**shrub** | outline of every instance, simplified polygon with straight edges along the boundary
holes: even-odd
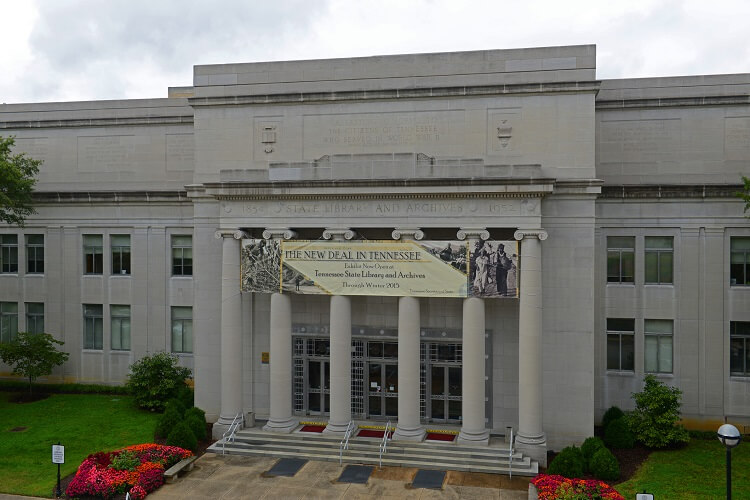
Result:
[[[194,406],[194,392],[192,388],[186,385],[184,385],[177,390],[176,398],[180,400],[186,408],[190,408]]]
[[[575,446],[570,446],[563,449],[552,461],[548,468],[547,473],[551,475],[558,475],[570,478],[578,478],[582,476],[584,471],[584,458],[580,449]]]
[[[181,400],[177,398],[172,398],[165,403],[164,408],[165,413],[171,408],[176,410],[180,417],[183,417],[187,409],[187,408]]]
[[[205,419],[201,417],[194,413],[186,414],[184,421],[186,422],[192,431],[197,440],[201,441],[206,438],[206,424]]]
[[[180,414],[178,409],[174,407],[169,407],[162,415],[158,421],[155,431],[156,436],[163,437],[167,437],[175,427],[179,423],[182,421],[182,414]]]
[[[191,376],[190,369],[178,366],[178,357],[163,351],[152,355],[146,356],[130,366],[131,373],[128,378],[126,385],[139,407],[155,411],[162,411],[167,400],[176,396],[180,388],[185,387],[185,380]]]
[[[590,466],[591,473],[598,479],[613,481],[619,479],[620,475],[620,471],[619,464],[615,456],[606,448],[601,448],[591,457]]]
[[[647,375],[644,379],[644,388],[642,392],[632,394],[636,408],[629,416],[629,422],[636,439],[651,448],[663,448],[671,445],[687,443],[690,439],[687,430],[679,424],[682,390],[669,386],[657,380],[653,375]]]
[[[602,426],[605,431],[608,426],[612,421],[616,420],[625,416],[624,412],[620,408],[616,406],[612,406],[605,412],[602,418]]]
[[[634,436],[629,427],[627,417],[622,417],[611,422],[605,432],[604,441],[607,446],[617,449],[629,449],[634,447],[635,440]]]
[[[184,417],[186,418],[192,414],[196,415],[205,422],[205,411],[199,408],[195,407],[191,407],[186,410]]]
[[[175,446],[193,451],[197,450],[197,439],[187,422],[181,421],[174,427],[167,437],[166,444],[170,446]]]
[[[581,451],[583,455],[584,459],[584,471],[590,471],[592,465],[590,465],[592,456],[600,449],[606,447],[602,439],[598,437],[589,437],[582,443],[581,447]]]

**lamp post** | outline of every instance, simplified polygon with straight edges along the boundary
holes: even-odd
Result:
[[[726,448],[726,484],[727,492],[726,496],[727,500],[731,500],[731,449],[737,446],[741,440],[741,435],[738,429],[734,426],[730,424],[724,424],[717,430],[717,436],[720,441]]]

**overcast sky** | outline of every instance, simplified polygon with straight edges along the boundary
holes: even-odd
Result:
[[[192,66],[199,64],[362,56],[404,53],[453,51],[582,44],[597,44],[597,77],[606,78],[750,72],[750,0],[603,0],[533,1],[389,0],[369,1],[347,0],[233,0],[229,1],[153,0],[0,0],[0,103],[165,97],[169,86],[192,85]]]

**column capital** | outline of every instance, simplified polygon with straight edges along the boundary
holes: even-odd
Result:
[[[216,231],[214,235],[216,239],[228,238],[232,238],[238,240],[249,238],[249,235],[240,229],[225,228],[221,228]]]
[[[543,229],[539,228],[540,229],[518,229],[514,234],[514,239],[520,241],[526,238],[537,238],[541,241],[545,241],[548,237],[548,233]]]
[[[488,240],[490,237],[489,231],[485,228],[462,228],[457,231],[457,236],[459,240],[473,239]]]
[[[416,228],[396,227],[392,232],[392,238],[395,240],[399,240],[403,239],[408,240],[422,240],[424,237],[424,232],[420,228]]]
[[[322,235],[324,239],[329,240],[339,240],[343,239],[348,240],[352,240],[356,233],[349,228],[326,228]]]
[[[268,240],[272,239],[275,240],[281,240],[279,239],[288,240],[297,237],[297,232],[285,227],[272,227],[270,228],[266,228],[262,233],[263,238]]]

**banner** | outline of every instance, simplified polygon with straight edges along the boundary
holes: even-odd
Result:
[[[245,239],[242,248],[242,290],[247,292],[349,295],[436,297],[515,297],[517,293],[517,259],[516,242],[481,241],[472,250],[466,241],[380,241],[358,240],[353,241],[259,240]]]

